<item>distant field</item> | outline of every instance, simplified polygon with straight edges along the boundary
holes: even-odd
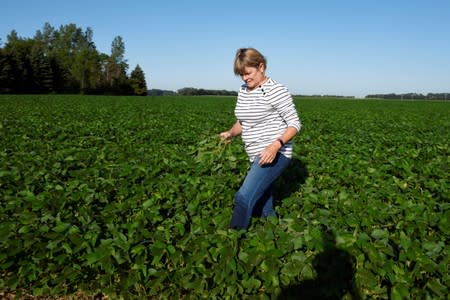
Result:
[[[305,299],[335,297],[342,299],[446,299],[450,285],[450,153],[449,144],[450,122],[450,102],[313,99],[296,98],[295,102],[303,125],[302,132],[296,137],[293,163],[277,183],[277,219],[266,221],[254,219],[247,233],[227,231],[232,211],[234,194],[246,173],[248,163],[239,138],[228,144],[220,144],[217,133],[229,128],[234,120],[234,97],[118,97],[96,96],[3,96],[0,101],[0,293],[29,294],[37,296],[94,294],[101,293],[116,297],[239,299],[254,296],[271,299],[301,296]]]

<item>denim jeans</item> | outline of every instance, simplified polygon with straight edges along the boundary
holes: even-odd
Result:
[[[263,165],[259,165],[259,156],[255,159],[242,185],[236,194],[235,197],[234,209],[230,225],[230,228],[239,230],[239,229],[248,229],[252,215],[266,217],[275,215],[275,212],[273,208],[273,199],[272,194],[273,184],[277,178],[281,175],[282,171],[288,166],[291,160],[283,155],[278,153],[275,159],[271,164]]]

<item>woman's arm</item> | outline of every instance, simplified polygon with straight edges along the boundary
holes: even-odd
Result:
[[[298,132],[297,128],[293,127],[288,127],[282,135],[265,149],[261,154],[259,163],[262,165],[272,163],[276,156],[278,151],[282,148],[284,144],[288,143]]]
[[[223,140],[230,139],[241,134],[242,132],[242,128],[241,124],[239,120],[237,120],[233,125],[230,130],[220,133],[220,138]]]
[[[277,142],[280,144],[280,148],[285,144],[295,137],[298,132],[297,128],[293,127],[288,127],[286,130],[276,141]]]

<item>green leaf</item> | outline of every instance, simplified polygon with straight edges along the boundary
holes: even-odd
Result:
[[[146,250],[146,246],[142,245],[144,244],[140,244],[136,246],[131,249],[131,253],[134,255],[139,255]]]
[[[261,285],[261,281],[253,277],[250,277],[250,278],[242,280],[242,286],[249,291],[252,291],[258,289]]]
[[[174,246],[173,245],[169,245],[168,244],[167,249],[170,254],[172,254],[176,253],[176,250]]]
[[[58,233],[62,233],[63,232],[70,227],[70,224],[61,222],[62,221],[57,221],[56,226],[52,228],[52,230]]]
[[[410,297],[408,286],[403,284],[397,284],[392,288],[391,295],[391,299],[394,300],[398,300],[409,299]]]
[[[389,232],[387,230],[379,229],[375,229],[371,232],[371,235],[374,239],[378,240],[387,239],[389,236]]]
[[[430,289],[436,295],[441,299],[443,299],[446,297],[448,297],[448,285],[447,287],[443,284],[441,283],[439,279],[435,278],[437,279],[431,279],[427,282],[426,287]]]
[[[301,271],[300,264],[296,261],[289,261],[291,262],[286,263],[281,270],[281,273],[286,275],[290,277],[295,277],[299,275]]]
[[[337,247],[350,248],[355,242],[356,244],[356,238],[350,233],[340,233],[336,238],[336,245]]]
[[[98,262],[99,261],[110,256],[110,253],[103,251],[99,250],[101,251],[96,251],[88,253],[85,257],[88,265],[91,265]]]
[[[144,203],[142,205],[144,209],[146,209],[152,206],[154,201],[151,199],[144,201]]]
[[[63,242],[62,247],[68,254],[72,254],[72,250],[68,243],[64,243]]]
[[[30,230],[31,226],[27,225],[25,226],[23,226],[19,228],[18,233],[23,234],[28,233]]]
[[[245,252],[241,250],[238,255],[239,259],[245,263],[247,263],[249,259],[249,255]]]
[[[444,243],[442,242],[436,243],[427,241],[423,243],[423,248],[426,250],[426,254],[429,256],[434,256],[439,254],[444,246]]]
[[[400,234],[400,245],[406,252],[409,249],[412,243],[408,236],[402,231]]]
[[[301,235],[300,237],[296,237],[291,240],[294,246],[294,249],[297,250],[302,248],[304,244],[304,239]]]

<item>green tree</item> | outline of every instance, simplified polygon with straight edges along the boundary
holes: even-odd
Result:
[[[55,31],[51,46],[51,54],[55,59],[60,72],[59,77],[61,75],[64,86],[60,87],[65,92],[79,92],[82,87],[87,87],[86,80],[86,71],[78,65],[85,63],[88,64],[85,68],[90,70],[95,67],[97,59],[92,59],[92,53],[96,51],[95,46],[92,40],[93,33],[91,29],[87,28],[85,32],[74,24],[68,24],[70,25],[61,26],[59,30]],[[84,61],[83,59],[88,59]]]
[[[53,45],[55,30],[49,23],[45,23],[42,30],[37,30],[37,31],[33,39],[33,46],[32,51],[30,54],[30,60],[33,71],[33,80],[35,92],[42,92],[42,93],[55,91],[55,83],[58,79],[56,77],[58,68],[56,67],[51,50]]]
[[[107,73],[106,80],[110,87],[113,94],[128,94],[132,93],[130,85],[128,80],[127,73],[128,65],[124,57],[125,51],[125,44],[121,36],[116,36],[112,42],[111,47],[111,54],[107,66]]]
[[[125,45],[121,36],[114,37],[111,47],[111,55],[104,54],[98,52],[93,41],[93,32],[91,28],[84,30],[74,24],[62,25],[56,29],[46,22],[42,29],[37,31],[32,39],[20,38],[14,29],[8,36],[4,48],[0,47],[0,93],[46,93],[50,92],[65,93],[78,93],[141,94],[146,93],[145,77],[141,69],[137,68],[133,74],[133,88],[127,74],[128,66],[125,56]]]
[[[147,95],[147,86],[144,72],[143,71],[139,65],[137,65],[130,75],[130,84],[133,90],[134,95],[145,96]]]
[[[54,46],[55,34],[55,30],[49,23],[45,23],[42,30],[37,30],[34,39],[40,46],[42,48],[44,56],[50,56],[52,47]]]
[[[3,92],[22,93],[30,92],[30,88],[32,87],[32,67],[31,67],[29,54],[32,48],[33,42],[31,39],[26,39],[20,38],[14,29],[7,37],[7,41],[3,50],[0,74],[0,78],[6,80],[6,83],[1,83]]]
[[[49,57],[45,54],[41,44],[40,44],[35,41],[30,54],[30,62],[32,71],[32,75],[33,85],[31,88],[33,93],[48,93],[53,91],[53,73]]]
[[[86,47],[80,50],[75,56],[72,72],[73,75],[77,80],[79,84],[81,93],[86,93],[96,89],[99,82],[100,74],[99,76],[100,68],[99,57],[95,49],[91,49]]]
[[[7,56],[4,50],[0,48],[0,93],[9,93],[13,92],[13,88],[14,80],[13,76],[15,67],[12,65],[13,61],[12,61],[11,57]]]

